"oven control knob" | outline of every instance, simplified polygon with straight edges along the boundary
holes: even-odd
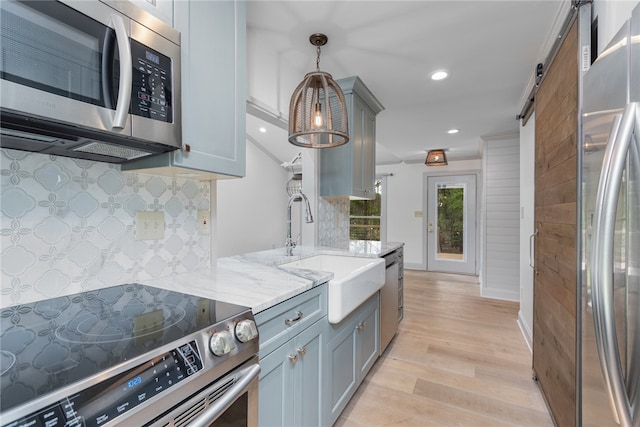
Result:
[[[230,352],[236,348],[235,341],[233,336],[230,331],[220,331],[213,334],[210,339],[209,346],[214,355],[218,356],[222,356]]]
[[[257,337],[258,333],[256,325],[254,321],[250,319],[246,319],[237,323],[235,327],[235,332],[236,336],[240,342],[245,343]]]

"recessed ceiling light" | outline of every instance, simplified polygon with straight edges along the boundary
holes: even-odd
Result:
[[[455,134],[459,132],[459,129],[451,129],[446,132],[449,134]]]
[[[442,69],[431,74],[431,79],[436,81],[445,79],[448,75],[448,73]]]
[[[260,127],[259,130],[261,133],[266,133],[267,129],[264,127]]]

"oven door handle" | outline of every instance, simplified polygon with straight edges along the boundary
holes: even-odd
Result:
[[[261,369],[259,364],[255,363],[239,371],[237,374],[238,381],[217,400],[188,425],[188,427],[205,427],[209,426],[218,418],[241,396],[249,389],[253,381],[257,379]]]

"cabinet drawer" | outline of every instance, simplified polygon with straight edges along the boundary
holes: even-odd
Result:
[[[327,299],[326,292],[327,285],[323,284],[254,315],[258,326],[260,337],[260,357],[262,358],[327,314],[326,303]]]

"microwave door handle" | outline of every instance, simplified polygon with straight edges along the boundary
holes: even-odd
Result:
[[[218,418],[241,396],[249,389],[255,379],[257,379],[261,369],[259,364],[255,363],[243,369],[238,373],[239,381],[230,388],[219,398],[195,419],[186,426],[189,427],[205,427],[209,426]]]
[[[106,27],[105,32],[102,51],[103,56],[102,65],[102,90],[104,99],[105,107],[112,110],[115,110],[115,104],[113,88],[113,83],[114,79],[112,66],[113,66],[115,55],[115,32],[110,27]]]
[[[112,125],[112,129],[122,129],[125,127],[130,105],[132,85],[132,57],[131,50],[125,24],[123,18],[117,15],[111,15],[110,24],[115,30],[117,43],[120,56],[120,79],[117,104]]]
[[[619,351],[616,330],[613,295],[613,263],[616,211],[624,168],[634,128],[638,126],[638,103],[630,103],[625,108],[622,118],[616,118],[607,146],[598,185],[594,221],[594,234],[591,264],[592,274],[592,296],[594,327],[598,355],[606,389],[616,421],[625,427],[631,427],[633,417],[623,373]]]

